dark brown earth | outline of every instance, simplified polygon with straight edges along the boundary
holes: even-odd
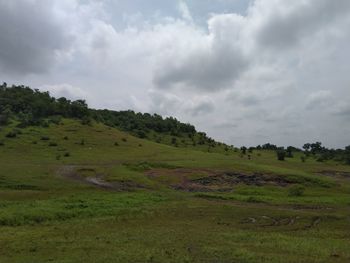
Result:
[[[306,221],[306,219],[302,219],[302,217],[298,216],[293,217],[273,218],[275,217],[268,216],[262,215],[264,216],[254,217],[250,217],[246,218],[241,221],[242,224],[253,224],[261,227],[280,226],[292,226],[296,224],[302,229],[309,229],[315,227],[321,222],[321,218],[319,217],[315,217],[308,219],[310,221]]]
[[[350,172],[339,171],[329,170],[325,170],[317,173],[319,174],[330,177],[342,179],[350,179]]]
[[[163,176],[175,179],[180,182],[170,185],[173,189],[192,192],[206,192],[215,191],[228,192],[233,191],[234,186],[238,184],[242,184],[260,186],[267,185],[282,186],[282,187],[286,186],[292,182],[282,176],[259,173],[247,174],[229,171],[219,171],[204,169],[186,169],[181,168],[177,169],[154,169],[146,172],[147,175],[151,177],[159,177]],[[191,179],[191,177],[198,177],[195,179]]]

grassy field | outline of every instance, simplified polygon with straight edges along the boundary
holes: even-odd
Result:
[[[173,147],[133,137],[127,134],[100,124],[85,126],[74,120],[65,120],[59,125],[52,125],[48,128],[30,127],[16,131],[13,125],[0,129],[0,240],[0,262],[213,262],[350,262],[350,167],[333,162],[320,163],[311,158],[302,163],[300,153],[283,161],[278,161],[273,151],[253,151],[250,158],[231,149],[227,151],[219,147],[210,151],[200,146]],[[14,130],[17,137],[9,138],[5,135]]]

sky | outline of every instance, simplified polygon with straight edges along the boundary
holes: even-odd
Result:
[[[350,143],[350,0],[340,0],[146,0],[0,0],[0,82],[25,85],[45,91],[56,97],[64,96],[73,99],[86,99],[90,107],[123,110],[129,109],[175,117],[184,122],[188,122],[217,140],[238,146],[254,146],[268,142],[283,146],[291,145],[300,147],[307,142],[321,141],[327,147],[342,148]]]

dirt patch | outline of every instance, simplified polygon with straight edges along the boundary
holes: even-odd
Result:
[[[350,172],[339,171],[329,170],[325,170],[317,173],[319,174],[330,177],[344,179],[349,179],[350,181]]]
[[[245,218],[240,222],[243,224],[257,224],[257,225],[265,227],[270,226],[288,226],[296,224],[294,223],[301,217],[292,217],[276,218],[269,216],[268,216],[262,215],[264,216],[255,217],[251,217]]]
[[[177,190],[180,190],[194,192],[208,192],[213,191],[228,192],[232,191],[235,185],[240,184],[259,186],[269,185],[280,186],[286,186],[292,182],[285,178],[277,175],[259,173],[247,174],[229,171],[218,171],[206,169],[157,169],[151,170],[146,173],[149,176],[154,178],[167,177],[170,182],[177,181],[176,183],[172,183],[171,187]]]
[[[88,168],[74,165],[66,165],[59,168],[57,174],[66,178],[85,183],[103,189],[113,191],[130,191],[135,190],[139,188],[144,188],[143,186],[136,183],[132,181],[127,181],[125,180],[113,182],[109,182],[104,179],[106,175],[96,173],[96,170],[92,168]]]

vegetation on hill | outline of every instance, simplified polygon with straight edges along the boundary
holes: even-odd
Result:
[[[126,111],[121,112],[89,109],[84,101],[70,101],[64,98],[54,99],[46,92],[41,92],[24,87],[8,87],[2,84],[0,92],[0,223],[0,262],[255,262],[348,262],[350,241],[346,234],[349,228],[350,166],[344,165],[344,159],[337,159],[340,155],[344,156],[349,148],[339,151],[334,158],[320,162],[319,158],[327,151],[320,143],[308,144],[302,149],[291,147],[283,148],[270,144],[255,147],[236,149],[214,141],[190,125],[181,123],[175,119]]]
[[[300,160],[304,152],[293,152],[294,158],[287,158],[282,162],[277,160],[274,150],[245,149],[246,153],[231,151],[221,153],[198,151],[198,147],[172,147],[135,137],[126,132],[94,121],[85,126],[80,119],[62,118],[59,124],[51,123],[48,127],[38,126],[17,127],[19,120],[13,120],[0,130],[0,140],[4,141],[0,149],[0,262],[219,262],[346,262],[350,260],[348,229],[349,219],[350,167],[333,161],[319,162],[314,158],[309,157],[305,163]],[[12,132],[15,137],[7,137]]]
[[[221,143],[217,143],[203,132],[197,132],[193,125],[183,123],[172,117],[164,118],[158,114],[136,113],[130,110],[126,111],[98,110],[90,109],[84,100],[80,100],[72,101],[63,97],[57,99],[53,97],[47,92],[42,92],[38,90],[23,86],[14,86],[9,87],[4,82],[0,87],[0,125],[4,125],[8,123],[11,118],[15,119],[19,122],[18,127],[37,126],[47,127],[51,123],[59,123],[62,118],[73,118],[78,119],[84,124],[90,124],[93,120],[104,124],[130,133],[140,138],[146,138],[161,143],[177,146],[202,145],[206,150],[218,146],[223,149],[233,148]]]
[[[62,118],[72,118],[80,120],[84,124],[89,125],[93,121],[97,121],[111,127],[115,127],[140,138],[146,138],[153,141],[178,147],[194,147],[201,150],[211,152],[219,152],[238,151],[238,149],[216,141],[209,137],[203,132],[198,132],[193,125],[183,123],[172,117],[164,118],[158,114],[140,113],[136,113],[130,110],[126,111],[119,111],[90,109],[84,100],[80,100],[72,101],[63,97],[57,99],[53,97],[47,92],[42,92],[38,90],[23,86],[14,86],[8,87],[5,82],[0,87],[0,125],[6,125],[11,119],[15,119],[18,123],[17,127],[38,126],[46,127],[52,123],[58,124]],[[244,155],[248,152],[248,157],[253,150],[269,150],[276,151],[278,159],[282,161],[286,158],[293,158],[293,152],[304,152],[306,156],[302,156],[302,162],[310,158],[314,158],[321,162],[329,160],[334,160],[350,164],[350,146],[345,147],[345,149],[328,149],[319,142],[315,143],[307,143],[303,146],[303,150],[292,146],[286,148],[268,143],[254,147],[242,147],[240,152]],[[12,131],[6,136],[11,137],[16,137],[16,131]]]

